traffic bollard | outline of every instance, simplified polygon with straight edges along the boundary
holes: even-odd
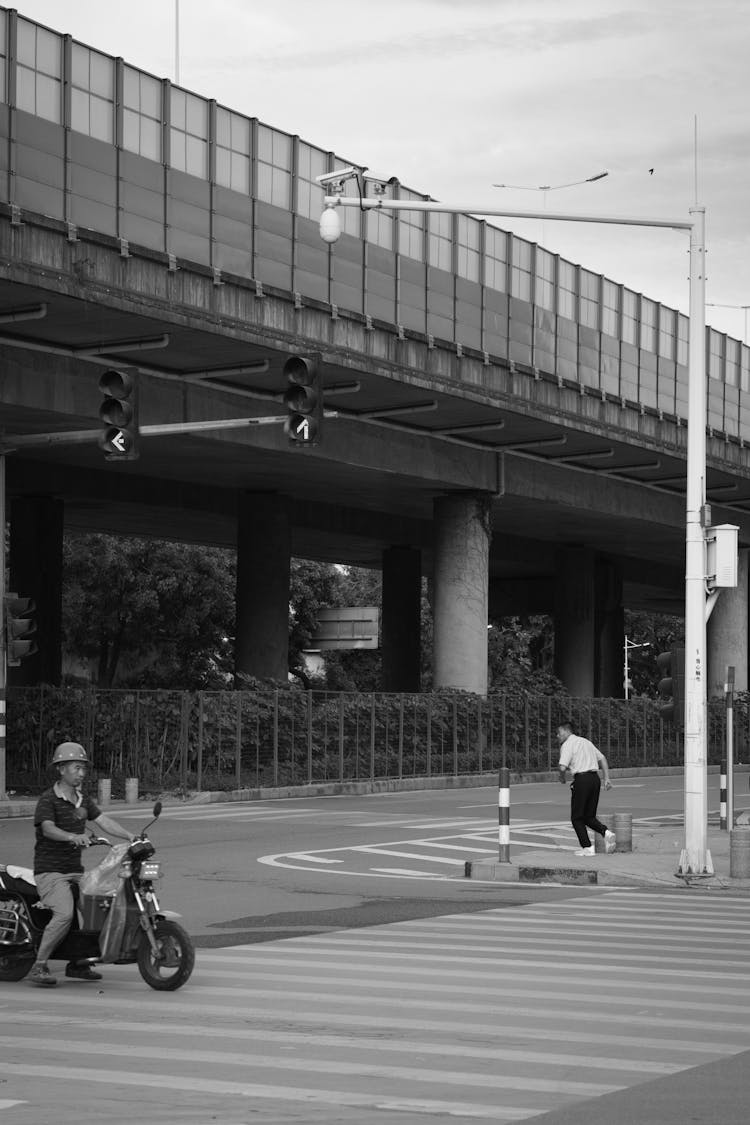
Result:
[[[614,813],[614,825],[613,830],[616,837],[616,852],[632,852],[633,848],[632,843],[632,813]]]
[[[737,878],[750,878],[750,827],[735,827],[730,830],[730,877]]]
[[[104,808],[110,804],[111,796],[111,779],[98,779],[97,793],[98,803],[100,807]]]
[[[500,863],[510,863],[510,805],[509,770],[503,766],[499,771],[498,808],[498,858]]]
[[[139,785],[138,778],[128,778],[125,782],[125,799],[127,803],[137,803],[138,799],[138,791]]]

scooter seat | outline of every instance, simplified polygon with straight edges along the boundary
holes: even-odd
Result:
[[[29,902],[37,900],[39,896],[32,872],[27,869],[16,867],[6,867],[0,870],[0,891],[5,890],[11,893],[20,895]]]

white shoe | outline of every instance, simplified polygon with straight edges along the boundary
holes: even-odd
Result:
[[[605,854],[612,854],[616,849],[617,843],[615,834],[611,831],[607,830],[604,835],[605,849]]]
[[[595,849],[594,845],[590,845],[589,847],[580,849],[575,851],[574,854],[579,857],[590,856],[595,856]]]

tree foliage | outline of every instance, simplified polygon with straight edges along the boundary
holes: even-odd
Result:
[[[66,537],[64,544],[63,644],[67,655],[94,662],[96,686],[169,687],[224,687],[230,670],[231,640],[234,629],[235,584],[233,558],[229,551],[143,539],[127,539],[98,534]]]

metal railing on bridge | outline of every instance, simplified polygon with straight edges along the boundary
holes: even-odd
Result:
[[[92,778],[112,778],[112,793],[117,797],[127,778],[139,778],[141,793],[253,789],[355,781],[377,781],[495,773],[502,766],[519,773],[555,770],[557,759],[556,725],[570,715],[577,729],[598,744],[612,768],[677,765],[683,761],[679,734],[661,719],[653,700],[574,699],[518,692],[481,697],[463,693],[373,694],[294,690],[195,692],[132,690],[61,689],[45,687],[9,690],[7,772],[9,790],[34,793],[50,780],[48,765],[55,744],[70,737],[83,742],[92,756]],[[718,765],[723,755],[725,710],[722,700],[710,712],[709,761]],[[747,697],[738,697],[734,720],[740,761],[747,746],[748,716]]]

